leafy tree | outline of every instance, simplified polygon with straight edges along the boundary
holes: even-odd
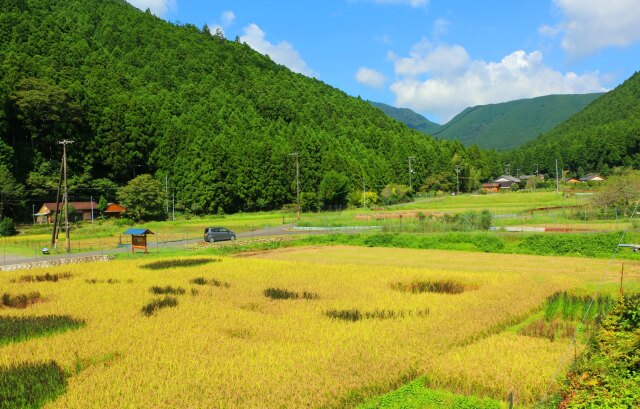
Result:
[[[5,165],[0,164],[0,220],[7,214],[13,215],[20,212],[25,206],[25,199],[24,201],[25,193],[24,186],[16,181],[13,175]]]
[[[315,192],[301,192],[300,197],[300,203],[301,211],[307,212],[312,211],[317,211],[319,208],[318,197]]]
[[[108,202],[104,196],[100,196],[99,201],[97,205],[97,208],[102,214],[108,206]]]
[[[333,171],[329,171],[324,176],[321,182],[320,181],[318,196],[321,203],[324,208],[343,206],[347,205],[347,198],[349,191],[349,179],[343,174]]]
[[[118,198],[121,204],[127,209],[127,213],[137,220],[159,218],[164,215],[165,210],[164,206],[165,202],[164,192],[160,183],[150,175],[144,174],[133,179],[124,187],[118,192]]]
[[[594,203],[605,210],[610,207],[615,207],[625,214],[627,214],[635,207],[635,203],[640,199],[640,172],[634,171],[629,171],[621,175],[610,177],[594,199]]]
[[[389,184],[381,191],[380,195],[382,199],[385,204],[393,204],[402,203],[410,201],[413,197],[413,191],[409,187],[405,185],[393,184]]]
[[[15,225],[12,219],[7,217],[3,217],[0,221],[0,236],[12,236],[17,234],[17,229],[16,231]]]

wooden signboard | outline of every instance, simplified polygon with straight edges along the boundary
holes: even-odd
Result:
[[[135,249],[139,249],[144,250],[144,253],[147,253],[147,239],[146,235],[132,235],[132,253],[135,253]]]

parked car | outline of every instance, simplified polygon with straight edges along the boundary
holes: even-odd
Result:
[[[232,240],[236,240],[236,233],[226,228],[222,227],[209,227],[205,229],[204,236],[204,241],[212,243],[217,241]]]

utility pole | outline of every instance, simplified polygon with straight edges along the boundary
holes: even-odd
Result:
[[[412,188],[412,176],[413,170],[411,165],[411,161],[416,158],[412,156],[410,156],[408,157],[409,171],[409,185],[411,190]]]
[[[175,194],[176,193],[172,192],[172,220],[175,221]]]
[[[558,170],[558,161],[556,158],[555,162],[556,176],[556,193],[559,193],[559,187]]]
[[[94,218],[94,213],[93,198],[94,197],[90,196],[91,210],[91,224],[93,224]]]
[[[60,199],[60,193],[62,185],[63,175],[63,169],[64,163],[61,161],[59,176],[59,181],[56,199],[56,206],[54,216],[54,223],[51,241],[52,248],[57,249],[57,230],[59,227],[58,222],[58,218],[60,211],[60,205],[59,207]]]
[[[168,175],[169,174],[165,175],[165,197],[166,209],[167,219],[169,216],[169,209],[168,190]]]
[[[510,176],[510,166],[512,165],[508,164],[505,164],[505,174],[509,176]]]
[[[536,186],[537,180],[539,176],[539,173],[538,164],[534,164],[536,169],[536,177],[534,179],[534,191],[536,190]]]
[[[64,190],[63,199],[65,210],[65,221],[66,243],[67,253],[70,254],[70,235],[69,216],[69,212],[68,205],[69,207],[68,193],[67,172],[67,168],[66,145],[74,143],[74,141],[66,140],[66,139],[57,143],[64,145],[63,146],[63,168],[64,186]]]
[[[295,152],[288,155],[291,156],[295,156],[296,160],[296,185],[297,215],[297,219],[300,220],[300,198],[299,177],[299,152]]]
[[[456,185],[457,183],[456,195],[459,195],[459,177],[460,169],[461,169],[460,165],[455,165],[456,177]]]
[[[363,190],[363,208],[366,208],[366,187],[365,182],[364,175],[362,176]]]

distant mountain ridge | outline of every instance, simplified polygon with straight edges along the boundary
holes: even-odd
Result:
[[[560,169],[568,169],[578,176],[594,172],[601,173],[606,176],[611,169],[621,166],[631,168],[640,169],[640,72],[636,72],[622,84],[594,101],[588,106],[551,130],[523,146],[504,155],[504,161],[513,163],[522,168],[532,168],[535,164],[539,164],[541,172],[553,172],[556,159]]]
[[[475,144],[482,148],[488,149],[507,150],[519,147],[550,130],[587,106],[603,94],[600,93],[584,94],[552,95],[495,104],[483,105],[467,108],[444,125],[438,126],[416,113],[408,109],[382,110],[387,114],[413,128],[442,139],[453,140],[458,140],[466,146]],[[419,118],[427,122],[424,126]],[[413,112],[413,116],[404,111]]]
[[[383,103],[368,101],[374,106],[380,109],[389,116],[405,124],[410,128],[417,130],[426,134],[432,134],[441,128],[441,125],[428,120],[423,116],[407,108],[397,108]]]

